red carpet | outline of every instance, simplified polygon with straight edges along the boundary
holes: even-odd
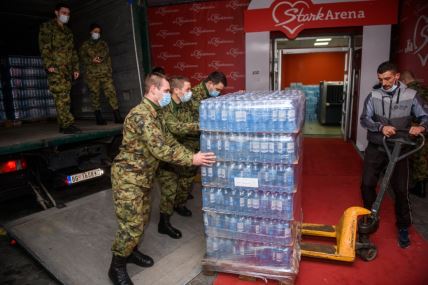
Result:
[[[410,231],[412,245],[406,249],[399,248],[396,241],[396,231],[392,200],[387,195],[382,205],[380,229],[372,237],[372,241],[378,246],[378,254],[375,260],[370,262],[365,262],[357,258],[354,263],[346,263],[332,262],[316,259],[302,258],[298,275],[295,284],[300,285],[316,285],[320,284],[339,285],[364,285],[424,285],[428,284],[428,243],[411,227]],[[303,183],[303,193],[302,204],[305,222],[336,224],[345,209],[351,206],[361,205],[359,185],[362,167],[362,162],[353,146],[338,139],[326,139],[304,138]],[[239,280],[235,275],[220,273],[213,285],[252,285],[265,284],[261,281],[251,282]],[[269,284],[277,284],[277,282],[269,282]]]

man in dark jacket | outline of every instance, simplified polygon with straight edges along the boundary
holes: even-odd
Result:
[[[377,71],[379,82],[382,86],[380,89],[373,89],[366,99],[364,104],[364,108],[360,118],[360,122],[363,127],[367,129],[367,133],[368,145],[365,151],[363,172],[361,188],[364,207],[370,209],[376,198],[376,193],[375,189],[380,175],[382,171],[388,163],[388,158],[383,148],[383,136],[390,137],[395,135],[398,129],[409,129],[409,134],[415,136],[425,132],[428,127],[428,109],[424,106],[422,98],[416,94],[415,90],[409,88],[404,84],[399,81],[400,75],[397,71],[397,67],[392,62],[384,62],[379,66]],[[395,204],[396,224],[398,228],[398,240],[400,247],[404,248],[410,246],[410,240],[408,234],[408,228],[411,223],[411,218],[408,194],[409,172],[409,164],[408,159],[403,159],[396,164],[390,183],[395,195]],[[413,119],[421,123],[416,126],[411,126]]]

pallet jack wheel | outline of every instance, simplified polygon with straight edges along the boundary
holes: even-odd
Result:
[[[357,255],[364,261],[371,261],[375,259],[377,255],[377,250],[376,246],[372,245],[370,247],[357,250]]]

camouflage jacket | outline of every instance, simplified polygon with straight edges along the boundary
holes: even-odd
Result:
[[[162,118],[158,116],[159,107],[155,105],[145,97],[142,102],[130,111],[125,120],[123,128],[123,138],[119,153],[115,158],[113,163],[131,172],[138,173],[144,178],[142,187],[150,188],[160,160],[184,166],[192,166],[193,153],[177,142],[174,138],[167,130]]]
[[[409,88],[416,90],[418,95],[423,98],[427,103],[428,101],[428,88],[423,85],[420,82],[416,81],[412,81],[414,82],[410,82],[407,86]]]
[[[55,18],[42,24],[39,31],[39,48],[44,65],[45,68],[54,67],[61,73],[66,73],[70,74],[75,71],[79,71],[79,62],[77,53],[74,47],[74,41],[72,32],[66,25],[60,26]]]
[[[185,103],[177,104],[172,100],[170,104],[166,107],[161,110],[160,113],[170,133],[172,133],[177,140],[178,141],[191,150],[196,151],[199,149],[199,123],[193,120],[193,114],[188,112],[183,106],[189,103]]]
[[[97,40],[89,39],[84,42],[81,47],[79,52],[81,61],[85,69],[85,75],[90,76],[111,76],[112,70],[111,59],[109,53],[109,49],[107,43],[101,39]],[[102,61],[99,63],[94,63],[93,60],[96,57],[100,57]]]
[[[187,113],[193,114],[193,119],[195,122],[199,122],[199,107],[201,103],[202,100],[209,98],[209,93],[206,87],[204,82],[200,82],[200,83],[192,88],[192,97],[191,101],[188,102],[183,104],[183,109],[185,109]]]
[[[187,135],[197,135],[199,132],[199,124],[193,121],[193,117],[191,113],[186,112],[183,108],[183,104],[177,104],[173,99],[170,104],[166,107],[161,110],[159,114],[163,119],[169,131],[178,139],[179,139]]]

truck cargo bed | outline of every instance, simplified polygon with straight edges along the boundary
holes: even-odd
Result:
[[[60,145],[110,137],[121,134],[123,125],[110,123],[103,126],[96,125],[93,120],[81,120],[75,122],[75,125],[81,129],[83,133],[77,134],[65,134],[59,133],[59,128],[57,122],[53,121],[30,123],[25,123],[19,126],[11,127],[0,127],[0,155],[10,154]]]

